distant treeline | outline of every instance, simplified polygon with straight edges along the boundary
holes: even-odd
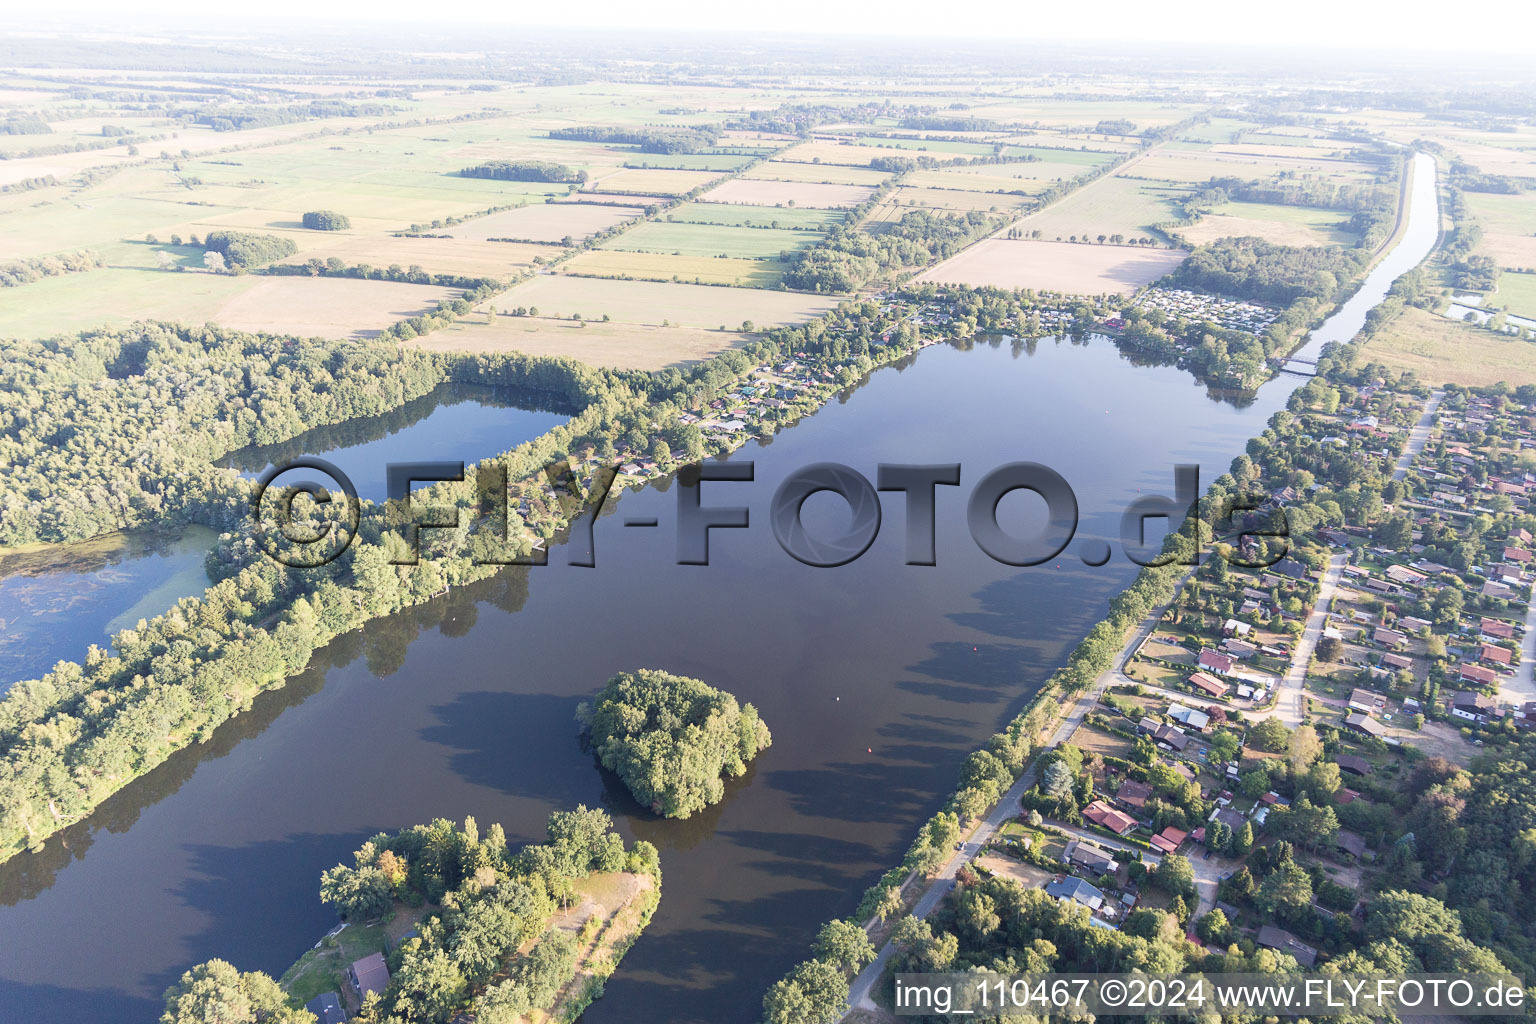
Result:
[[[13,287],[29,283],[43,278],[96,269],[105,265],[99,254],[91,250],[83,249],[77,251],[55,255],[0,262],[0,287]]]
[[[643,152],[661,154],[677,154],[696,153],[714,146],[720,138],[721,129],[717,126],[631,127],[577,126],[550,130],[549,137],[558,140],[633,145]]]
[[[516,181],[562,183],[584,183],[589,176],[585,170],[573,170],[564,164],[537,160],[495,160],[462,169],[459,174],[465,177]]]
[[[0,120],[0,135],[19,135],[50,134],[54,131],[47,122],[35,114],[22,114]]]
[[[335,99],[318,99],[307,103],[278,107],[253,107],[233,109],[221,106],[211,106],[176,112],[177,116],[192,123],[208,127],[215,131],[232,131],[275,126],[325,118],[379,117],[399,112],[401,108],[384,103],[350,103]]]

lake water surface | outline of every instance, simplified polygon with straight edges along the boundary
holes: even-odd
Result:
[[[596,568],[568,567],[557,545],[549,567],[511,571],[338,639],[296,680],[108,802],[93,817],[0,868],[0,1019],[52,1024],[147,1021],[159,1011],[158,993],[189,965],[217,955],[245,969],[279,973],[335,921],[317,899],[318,877],[373,834],[442,816],[503,822],[512,843],[540,840],[547,813],[582,803],[609,808],[625,835],[657,844],[666,880],[656,918],[584,1019],[589,1024],[727,1024],[757,1020],[763,989],[802,957],[825,919],[852,911],[861,890],[895,862],[953,782],[963,758],[1020,707],[1135,574],[1122,554],[1094,569],[1069,550],[1058,561],[1022,570],[982,555],[963,527],[966,498],[983,474],[1008,461],[1037,460],[1059,471],[1074,488],[1082,513],[1078,537],[1116,541],[1121,511],[1143,493],[1171,494],[1174,464],[1196,462],[1207,485],[1284,404],[1298,379],[1281,377],[1241,404],[1222,401],[1175,368],[1135,366],[1103,338],[1084,344],[1049,340],[930,348],[908,363],[887,369],[793,428],[733,455],[757,463],[753,483],[704,483],[704,505],[748,505],[753,527],[712,533],[710,566],[676,566],[676,490],[666,483],[628,494],[595,528]],[[685,822],[659,820],[640,809],[578,744],[572,712],[615,671],[652,666],[699,677],[758,705],[775,741],[720,804]],[[883,494],[885,526],[866,555],[841,569],[810,569],[781,551],[765,518],[773,491],[790,472],[823,460],[845,463],[873,480],[878,463],[962,463],[961,487],[938,487],[937,567],[905,566],[903,496]],[[1025,494],[1013,494],[999,508],[1004,524],[1020,533],[1045,518]],[[834,499],[822,494],[806,504],[813,530],[847,517]],[[653,516],[658,528],[626,529],[624,519]],[[394,458],[429,458],[391,447]]]

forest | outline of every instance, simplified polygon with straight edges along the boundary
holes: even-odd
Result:
[[[581,899],[576,884],[595,872],[627,872],[650,879],[639,895],[638,924],[643,929],[659,901],[661,877],[657,850],[642,840],[627,850],[606,812],[579,806],[573,811],[552,813],[547,822],[547,842],[510,850],[503,827],[493,823],[483,837],[473,817],[458,826],[444,819],[371,838],[354,854],[354,867],[338,865],[322,874],[321,901],[336,906],[344,921],[363,923],[422,908],[415,934],[388,951],[389,984],[383,993],[368,993],[355,1020],[365,1024],[443,1024],[466,1013],[483,1024],[515,1024],[531,1012],[548,1009],[577,975],[580,936],[560,927],[555,913],[573,908]],[[314,1022],[313,1015],[297,1008],[267,975],[241,973],[217,960],[198,965],[167,990],[161,1024],[254,1024]],[[626,949],[618,947],[567,1007],[577,1012],[602,993],[602,970],[611,971]]]
[[[640,152],[671,155],[697,153],[716,145],[720,137],[720,129],[714,126],[632,127],[576,126],[552,129],[548,136],[553,139],[628,145],[635,146]]]
[[[955,215],[927,210],[912,210],[903,215],[900,221],[881,234],[870,234],[846,225],[835,226],[820,244],[785,255],[789,268],[784,278],[787,287],[821,293],[841,293],[855,290],[881,274],[901,268],[922,265],[948,257],[971,242],[1002,226],[1003,219],[974,211]]]
[[[459,173],[464,177],[519,181],[559,183],[579,183],[587,181],[587,172],[583,170],[574,171],[566,165],[549,161],[525,160],[493,160],[462,169]]]
[[[252,269],[293,254],[297,251],[297,246],[292,240],[282,236],[219,229],[208,232],[204,240],[204,249],[221,255],[230,267]]]
[[[612,676],[593,704],[579,707],[578,717],[602,765],[620,776],[639,803],[666,817],[685,818],[723,799],[724,779],[742,776],[751,760],[771,744],[771,735],[752,704],[739,705],[734,697],[699,680],[655,670],[643,669]]]

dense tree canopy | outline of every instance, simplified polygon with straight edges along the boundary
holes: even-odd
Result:
[[[743,775],[748,762],[771,743],[771,735],[751,703],[740,707],[734,697],[699,680],[653,670],[620,673],[610,679],[592,707],[584,710],[594,748],[604,766],[620,775],[640,803],[667,817],[687,817],[724,797],[723,777]]]

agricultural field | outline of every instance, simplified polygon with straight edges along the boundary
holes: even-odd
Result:
[[[727,181],[699,197],[704,201],[714,203],[765,206],[792,206],[810,208],[839,208],[856,206],[869,198],[874,189],[864,185],[782,181],[740,178]],[[771,164],[767,167],[777,167],[783,165]]]
[[[799,323],[837,306],[840,297],[765,290],[662,282],[605,280],[550,275],[534,278],[494,298],[495,307],[503,312],[518,307],[536,308],[541,316],[561,318],[578,314],[585,320],[600,320],[604,315],[625,323],[713,328],[724,326],[734,329],[749,320],[758,328]]]
[[[885,150],[851,141],[838,142],[818,139],[795,147],[775,159],[774,164],[791,163],[826,164],[868,168],[874,159],[916,155],[906,151]],[[948,159],[968,159],[967,155],[959,154],[931,152],[925,155],[942,162]]]
[[[802,206],[790,207],[766,207],[758,205],[740,205],[710,201],[698,201],[664,212],[659,219],[666,222],[705,224],[746,227],[823,230],[839,224],[846,219],[843,211]]]
[[[1536,274],[1505,271],[1499,278],[1496,292],[1492,293],[1488,296],[1485,304],[1494,307],[1505,307],[1510,313],[1536,318]]]
[[[1092,165],[1073,161],[1035,160],[1021,163],[979,165],[913,172],[904,180],[914,186],[1001,192],[1022,191],[1032,193],[1043,191],[1056,183],[1076,178]]]
[[[606,191],[622,193],[653,194],[668,196],[680,196],[717,180],[722,176],[716,172],[681,170],[654,170],[627,168],[594,177],[592,185]]]
[[[1347,223],[1350,215],[1342,211],[1306,207],[1246,202],[1230,202],[1214,208],[1193,225],[1173,229],[1192,244],[1199,245],[1224,237],[1253,235],[1279,244],[1296,246],[1351,245],[1357,236],[1342,226]]]
[[[612,322],[577,322],[540,317],[502,317],[489,324],[481,317],[464,318],[446,328],[404,343],[426,351],[488,353],[517,351],[531,355],[573,358],[593,366],[650,371],[684,366],[704,360],[744,343],[748,336],[737,332],[684,327]]]
[[[721,256],[750,259],[776,259],[781,253],[814,245],[825,235],[821,231],[738,227],[649,221],[602,243],[599,248],[646,252],[668,253],[686,256]]]
[[[1435,384],[1453,383],[1473,387],[1487,386],[1502,381],[1513,387],[1529,384],[1536,385],[1536,344],[1508,338],[1410,306],[1388,327],[1369,340],[1364,355],[1396,371],[1411,370],[1423,381]]]
[[[1187,255],[1181,251],[1154,248],[991,238],[976,244],[919,276],[917,280],[947,283],[1089,295],[1108,294],[1130,295],[1141,287],[1171,272]]]
[[[677,256],[670,254],[613,250],[588,250],[561,264],[562,273],[581,275],[758,288],[776,288],[787,268],[777,259],[757,260],[719,257]]]
[[[1315,160],[1161,149],[1139,160],[1133,173],[1137,176],[1183,182],[1208,182],[1211,178],[1232,177],[1248,180],[1269,178],[1277,174],[1288,172],[1298,176],[1319,176],[1342,181],[1368,181],[1375,177],[1375,168],[1365,163],[1327,159]]]
[[[299,254],[279,262],[286,263],[303,263],[311,259],[340,259],[345,264],[378,267],[418,265],[429,273],[505,279],[533,265],[535,259],[547,260],[563,251],[544,245],[483,241],[453,238],[401,237],[389,235],[359,235],[348,232],[326,232],[324,239],[308,241]]]
[[[522,241],[558,243],[567,238],[580,241],[616,225],[641,216],[644,211],[638,207],[622,207],[573,203],[545,203],[525,206],[471,219],[443,231],[456,239],[482,241],[493,238],[507,238]]]
[[[864,168],[817,164],[788,162],[782,159],[775,159],[756,167],[734,180],[746,182],[759,181],[794,181],[818,184],[859,185],[876,186],[889,177],[889,172]]]
[[[1162,237],[1154,226],[1181,218],[1183,214],[1178,204],[1190,193],[1189,187],[1173,183],[1151,182],[1112,175],[1097,180],[1049,207],[1024,219],[1018,226],[1026,231],[1035,232],[1044,240],[1066,240],[1073,236],[1093,238],[1101,234],[1113,235]]]
[[[1479,251],[1492,257],[1505,267],[1536,267],[1536,197],[1529,194],[1507,195],[1468,191],[1463,195],[1485,233]]]
[[[390,324],[431,309],[441,299],[459,294],[455,290],[430,286],[340,278],[237,276],[114,267],[41,280],[25,286],[25,301],[0,302],[0,336],[38,338],[149,319],[195,323],[212,322],[239,329],[308,336],[369,337]]]

